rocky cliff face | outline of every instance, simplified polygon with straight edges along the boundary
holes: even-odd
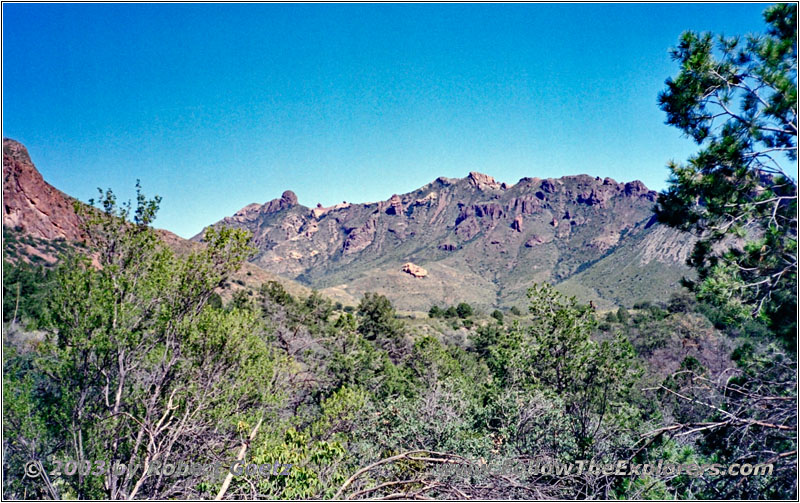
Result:
[[[533,281],[561,282],[581,271],[635,237],[639,241],[654,230],[650,221],[657,194],[637,181],[624,183],[582,175],[554,179],[524,178],[514,185],[496,182],[491,176],[473,172],[463,179],[440,178],[411,193],[392,196],[388,201],[360,204],[343,203],[334,207],[310,209],[297,203],[293,193],[287,191],[282,197],[260,205],[254,203],[218,223],[250,229],[259,252],[252,261],[265,269],[295,279],[316,288],[344,291],[356,297],[369,290],[385,293],[403,309],[427,309],[431,303],[465,300],[489,306],[517,303]],[[423,266],[427,270],[426,281],[413,283],[411,275],[395,275],[398,268],[408,262]],[[673,264],[683,259],[685,248],[664,251],[663,260]],[[641,241],[651,256],[658,244]]]
[[[73,207],[73,199],[48,184],[34,166],[26,149],[23,145],[13,140],[3,138],[3,225],[13,228],[37,238],[50,240],[60,238],[72,241],[83,239],[79,218]]]

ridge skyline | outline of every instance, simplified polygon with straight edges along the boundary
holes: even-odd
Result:
[[[149,196],[162,195],[161,211],[155,222],[155,227],[166,230],[184,239],[191,239],[198,236],[208,225],[233,215],[252,205],[263,206],[281,198],[277,193],[292,192],[297,200],[298,205],[313,209],[320,204],[322,208],[333,208],[345,202],[350,204],[363,205],[375,204],[388,201],[393,195],[408,195],[441,179],[455,182],[467,179],[473,174],[489,177],[500,185],[505,184],[509,189],[523,181],[532,179],[555,180],[585,176],[600,180],[609,179],[616,183],[640,182],[648,191],[659,192],[666,186],[659,188],[652,188],[638,178],[630,180],[618,179],[608,176],[593,175],[587,172],[571,174],[567,173],[554,176],[520,176],[514,184],[498,180],[490,171],[471,170],[463,177],[441,175],[429,181],[404,190],[400,189],[383,190],[384,197],[372,198],[366,200],[344,199],[338,201],[325,197],[304,196],[303,187],[291,186],[276,190],[276,197],[261,202],[257,200],[241,204],[237,198],[238,193],[234,191],[224,208],[214,212],[214,216],[208,221],[199,222],[197,230],[188,230],[184,231],[169,225],[163,224],[163,213],[171,209],[179,211],[182,210],[162,194],[151,189],[146,179],[141,179],[143,192]],[[74,198],[88,204],[88,199],[96,197],[97,188],[113,190],[120,201],[134,200],[135,196],[133,189],[136,178],[133,178],[129,186],[119,187],[98,185],[87,198],[60,188]],[[61,187],[53,181],[52,170],[42,169],[36,159],[38,154],[34,152],[30,157],[37,170],[45,180],[56,187]],[[8,140],[27,148],[25,142],[3,135],[4,142]],[[241,205],[231,210],[227,210],[235,199]],[[547,171],[562,171],[551,168]]]
[[[515,183],[500,181],[490,174],[478,171],[469,171],[465,177],[454,177],[440,176],[414,189],[403,192],[393,192],[387,197],[380,199],[363,201],[349,200],[344,200],[339,203],[325,205],[320,202],[309,204],[302,203],[294,188],[288,187],[282,191],[281,196],[266,200],[262,203],[255,201],[241,207],[237,212],[256,205],[260,207],[279,200],[289,192],[296,200],[295,205],[302,206],[312,210],[316,208],[332,209],[342,204],[373,205],[388,201],[394,196],[402,196],[411,194],[441,180],[454,183],[468,179],[474,175],[481,177],[486,177],[505,189],[510,189],[522,182],[533,180],[551,180],[574,179],[582,177],[588,177],[597,180],[608,180],[614,183],[620,184],[637,183],[642,185],[647,191],[659,193],[661,189],[652,189],[639,179],[625,180],[620,180],[607,176],[592,175],[587,173],[581,173],[547,177],[529,176],[523,176]]]
[[[183,236],[195,235],[203,225],[291,186],[302,201],[327,206],[346,200],[383,200],[394,192],[408,192],[437,176],[460,176],[469,171],[490,173],[499,180],[515,180],[525,176],[557,177],[579,173],[622,179],[638,178],[655,191],[665,188],[668,161],[688,158],[696,145],[666,124],[656,101],[667,77],[679,69],[668,50],[685,30],[748,34],[762,30],[761,4],[410,4],[404,5],[178,4],[166,6],[139,4],[4,4],[4,78],[3,134],[27,145],[46,180],[82,201],[96,196],[96,187],[113,188],[122,200],[133,199],[135,179],[141,179],[146,193],[164,197],[158,224]]]

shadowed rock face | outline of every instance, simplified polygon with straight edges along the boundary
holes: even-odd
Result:
[[[426,309],[434,301],[445,302],[451,297],[487,288],[495,290],[479,292],[489,305],[508,305],[524,297],[525,289],[536,280],[558,283],[581,271],[633,238],[638,239],[653,231],[647,226],[657,194],[637,181],[627,183],[581,175],[552,179],[524,178],[514,185],[499,183],[489,176],[473,172],[463,179],[440,178],[410,193],[393,195],[388,201],[360,204],[343,203],[332,207],[310,209],[285,196],[260,205],[251,205],[217,223],[250,229],[259,250],[252,262],[264,268],[320,289],[331,288],[357,296],[368,290],[381,290],[402,309]],[[408,283],[412,276],[396,274],[407,262],[425,267],[429,282]],[[672,263],[677,254],[665,251],[666,260]]]
[[[392,215],[402,215],[404,209],[402,201],[399,196],[395,194],[390,198],[388,202],[389,206],[386,210],[386,213]]]
[[[34,166],[26,148],[15,140],[3,138],[3,226],[18,228],[23,232],[37,238],[48,239],[63,238],[70,241],[83,240],[79,217],[73,209],[73,199],[48,184]]]
[[[511,225],[512,228],[518,232],[522,232],[523,230],[522,226],[523,224],[523,217],[521,214],[516,216]]]

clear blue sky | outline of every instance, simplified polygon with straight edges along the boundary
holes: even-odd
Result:
[[[523,176],[552,177],[583,173],[625,181],[639,179],[653,189],[664,189],[669,159],[684,159],[695,146],[666,124],[656,101],[665,79],[678,71],[667,52],[685,29],[707,30],[730,35],[764,31],[763,4],[639,4],[377,5],[171,4],[149,5],[49,4],[3,4],[3,135],[24,142],[46,180],[83,201],[96,195],[96,187],[111,187],[124,198],[131,197],[136,178],[141,178],[146,193],[164,197],[157,225],[187,237],[247,204],[271,200],[287,189],[295,190],[302,205],[376,201],[417,188],[439,176],[462,177],[474,169],[513,184]]]

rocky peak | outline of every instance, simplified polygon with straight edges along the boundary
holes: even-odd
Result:
[[[7,158],[9,162],[14,161],[26,165],[33,166],[28,152],[25,146],[15,140],[8,138],[3,138],[3,152],[4,162]]]
[[[260,211],[263,213],[274,213],[296,206],[298,202],[297,197],[294,192],[288,190],[282,193],[281,198],[275,199],[266,203],[262,206]]]
[[[297,197],[294,192],[287,190],[280,197],[267,202],[262,205],[257,203],[252,203],[242,208],[230,217],[226,217],[223,221],[230,223],[236,222],[241,223],[257,220],[261,214],[269,214],[278,212],[282,210],[290,208],[298,204]]]
[[[294,206],[298,204],[298,200],[296,195],[292,190],[287,190],[282,193],[281,200],[284,204],[288,207]]]
[[[33,164],[26,148],[15,140],[3,138],[3,225],[11,227],[21,228],[23,232],[38,238],[49,239],[63,238],[69,240],[82,240],[84,236],[80,220],[73,207],[73,200],[46,182]]]
[[[634,180],[625,184],[625,191],[626,195],[635,195],[646,194],[650,192],[647,188],[642,182],[638,180]]]
[[[442,186],[448,186],[452,185],[458,181],[460,179],[453,179],[442,176],[440,177],[439,177],[433,182]]]
[[[467,178],[469,184],[481,190],[487,189],[501,189],[501,184],[497,183],[494,178],[488,175],[476,172],[470,172]]]
[[[244,217],[250,214],[257,212],[261,207],[258,203],[252,203],[242,208],[233,215],[235,217]]]

